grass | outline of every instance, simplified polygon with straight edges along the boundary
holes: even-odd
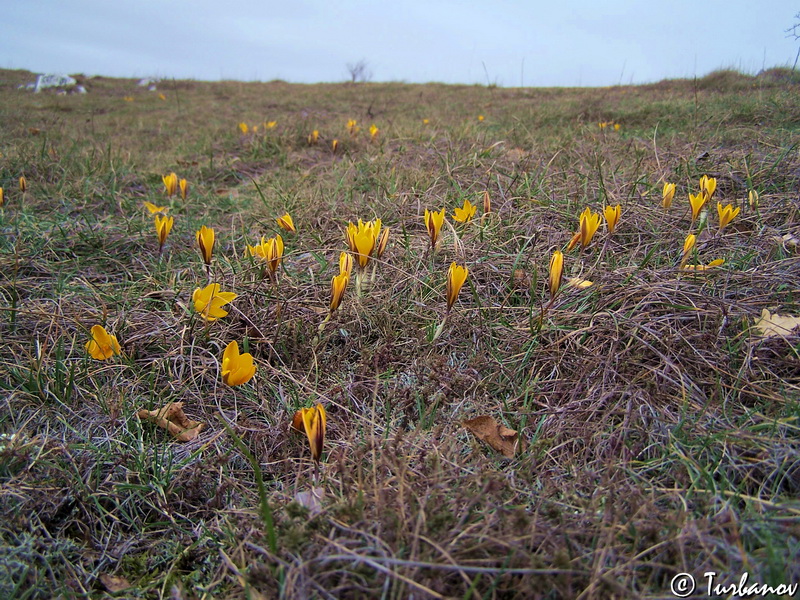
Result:
[[[718,572],[718,583],[734,583],[745,570],[752,580],[774,585],[800,581],[800,410],[799,337],[761,338],[752,327],[764,308],[792,315],[800,313],[800,263],[790,235],[797,232],[800,103],[793,74],[774,69],[757,78],[723,70],[701,79],[595,89],[517,89],[437,85],[160,82],[163,99],[128,80],[88,78],[86,95],[34,94],[16,89],[33,74],[0,70],[0,181],[6,200],[0,211],[0,538],[0,596],[19,598],[105,598],[117,591],[125,598],[667,598],[674,574]],[[320,334],[348,220],[378,218],[391,229],[390,245],[359,299],[351,289]],[[601,228],[588,248],[565,253],[565,275],[594,281],[589,289],[563,288],[544,317],[550,253],[566,246],[586,205],[600,211],[604,203],[622,205],[622,220],[611,237]],[[237,295],[228,316],[207,326],[191,313],[191,292],[208,281],[193,236],[202,224],[216,229],[212,279]],[[690,223],[687,197],[703,173],[718,179],[716,197],[743,210],[720,234],[712,206],[704,232]],[[206,427],[193,442],[177,443],[135,414],[175,400]],[[274,219],[289,210],[298,233],[283,233],[287,252],[275,286],[243,249],[279,231]],[[425,209],[451,211],[467,198],[480,207],[488,190],[493,212],[466,225],[445,225],[439,247],[432,253],[421,216]],[[319,402],[328,410],[328,427],[322,463],[316,470],[304,436],[288,431],[295,410]],[[483,414],[519,432],[519,448],[510,461],[475,439],[460,423]],[[222,350],[233,339],[254,355],[258,370],[252,382],[229,389],[219,376]],[[118,336],[124,354],[104,362],[89,359],[84,345],[96,323]],[[438,339],[433,334],[445,315],[445,272],[452,261],[469,266],[469,277]],[[725,265],[704,274],[678,272],[683,239],[691,230],[699,235],[692,263],[724,258]],[[176,221],[161,258],[145,200],[168,206]],[[174,171],[189,181],[188,199],[164,198],[161,175]],[[663,181],[678,183],[671,210],[660,208]],[[237,126],[273,120],[277,127],[242,136]],[[350,117],[363,128],[355,139],[344,130]],[[750,189],[761,195],[758,210],[746,203]],[[312,129],[320,130],[319,146],[305,142]],[[365,132],[373,122],[381,129],[376,142]],[[29,190],[16,191],[23,174]]]

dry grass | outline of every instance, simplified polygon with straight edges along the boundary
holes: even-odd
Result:
[[[126,578],[130,598],[635,598],[666,597],[675,573],[717,571],[723,581],[737,581],[742,572],[770,584],[799,582],[799,337],[762,339],[752,327],[763,308],[799,314],[800,264],[790,235],[798,235],[798,94],[791,77],[717,72],[700,81],[671,81],[640,87],[546,90],[398,84],[321,85],[161,82],[165,101],[125,80],[87,79],[87,96],[34,95],[15,89],[32,75],[0,70],[0,180],[7,201],[0,211],[0,433],[13,437],[0,448],[0,596],[107,598],[110,575]],[[318,339],[347,220],[378,217],[392,230],[390,246],[360,299],[351,292]],[[543,318],[549,253],[567,244],[583,207],[622,204],[622,224],[611,237],[600,231],[588,249],[566,254],[566,271],[595,282],[589,289],[564,288]],[[686,197],[703,173],[718,178],[718,198],[744,207],[732,224],[717,234],[713,207],[692,262],[724,258],[725,266],[702,275],[677,270],[684,237],[692,229]],[[192,291],[207,281],[193,238],[202,223],[218,231],[212,279],[238,294],[229,316],[207,327],[190,310]],[[196,441],[180,445],[135,417],[136,410],[183,400],[189,416],[208,425]],[[286,210],[292,213],[299,233],[284,233],[287,254],[276,286],[243,253],[246,244],[278,231],[273,219]],[[453,210],[466,197],[479,204],[487,189],[495,212],[446,230],[440,248],[431,254],[421,216],[425,208]],[[287,431],[295,409],[322,401],[329,416],[325,455],[317,475],[303,437]],[[484,413],[520,432],[518,456],[508,461],[476,441],[459,423]],[[218,374],[226,343],[245,340],[259,367],[253,382],[228,389]],[[444,277],[451,260],[468,265],[471,274],[440,338],[431,340],[445,313]],[[98,322],[117,334],[125,355],[101,363],[85,356],[89,328]],[[170,204],[176,223],[161,260],[143,200]],[[187,201],[163,199],[161,175],[173,170],[191,182]],[[312,515],[295,498],[315,487],[321,495],[321,511]],[[236,124],[278,120],[276,129],[242,137]],[[671,210],[659,208],[664,180],[679,184]],[[257,490],[261,476],[275,526],[269,525]],[[343,129],[355,117],[364,131],[354,140]],[[369,142],[365,131],[373,121],[381,130],[379,142]],[[309,147],[305,140],[312,128],[321,131],[321,145]],[[761,193],[758,211],[746,205],[751,188]],[[30,181],[24,196],[15,190],[20,174]],[[619,122],[621,131],[597,128],[600,121]]]

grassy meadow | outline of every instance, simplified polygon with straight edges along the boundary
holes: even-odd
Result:
[[[0,71],[0,495],[0,598],[416,598],[667,598],[676,573],[697,578],[697,597],[706,597],[704,572],[718,573],[717,583],[756,582],[772,585],[800,583],[800,338],[791,321],[769,334],[762,313],[800,317],[800,81],[778,68],[756,77],[723,70],[699,79],[597,89],[526,89],[402,83],[317,84],[162,81],[153,92],[129,79],[91,78],[84,96],[17,90],[36,76],[22,71]],[[328,310],[348,223],[378,218],[390,232],[385,252],[352,276],[337,311]],[[198,436],[184,443],[137,414],[180,401],[187,417],[204,425]],[[306,435],[290,429],[296,410],[323,405],[328,421],[321,460],[316,466]],[[604,221],[588,244],[566,251],[583,211],[621,205],[621,219],[611,234]],[[223,352],[232,340],[254,357],[256,376],[236,387],[222,381]],[[194,309],[193,292],[211,282],[236,295],[223,317],[209,323]],[[278,234],[286,246],[275,276],[247,248]],[[122,352],[102,361],[86,352],[95,324],[117,337]],[[161,251],[146,201],[167,209],[174,222]],[[446,272],[453,261],[469,272],[451,310],[447,311]],[[693,220],[689,200],[704,175],[717,180],[714,195]],[[214,228],[216,240],[208,272],[195,239],[201,225]],[[554,250],[563,251],[563,282],[551,302],[549,264]],[[422,215],[445,208],[447,218],[434,249]],[[186,197],[167,195],[162,177],[172,172],[189,183]],[[495,428],[483,442],[464,423],[478,417]],[[741,211],[720,230],[716,201]],[[466,199],[478,208],[468,223],[452,219]],[[665,182],[677,184],[670,208],[661,206]],[[284,231],[275,220],[288,211],[297,232]],[[684,256],[687,234],[696,242]]]

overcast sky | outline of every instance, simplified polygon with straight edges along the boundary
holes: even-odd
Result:
[[[27,0],[0,0],[3,28],[0,38],[0,67],[51,73],[78,73],[126,77],[154,76],[197,79],[284,80],[295,82],[341,81],[347,78],[346,64],[366,59],[375,81],[490,83],[507,86],[597,86],[658,81],[667,78],[701,76],[715,69],[733,67],[752,74],[769,66],[793,65],[799,42],[785,35],[800,7],[789,0],[649,0],[564,0],[560,1],[486,0],[397,0],[390,2],[352,0]]]

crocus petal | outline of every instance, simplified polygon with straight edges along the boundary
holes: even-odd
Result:
[[[448,269],[446,294],[447,296],[447,308],[448,312],[452,307],[459,293],[461,288],[466,280],[468,275],[468,268],[465,266],[460,266],[453,262]]]

